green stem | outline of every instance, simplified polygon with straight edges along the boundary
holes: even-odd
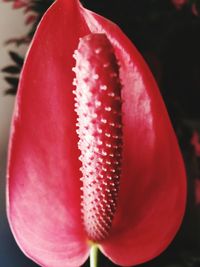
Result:
[[[98,246],[96,245],[92,245],[90,252],[90,267],[97,267],[98,265]]]

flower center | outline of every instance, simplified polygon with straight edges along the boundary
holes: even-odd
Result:
[[[122,113],[121,86],[119,78],[119,67],[112,46],[107,38],[105,34],[91,34],[80,39],[78,48],[75,52],[76,66],[74,69],[76,76],[74,83],[76,90],[74,90],[75,98],[75,110],[77,114],[77,131],[79,138],[78,146],[81,153],[80,159],[82,163],[81,171],[82,175],[82,207],[83,223],[89,239],[93,241],[99,241],[106,238],[110,230],[116,209],[121,171],[122,143]]]

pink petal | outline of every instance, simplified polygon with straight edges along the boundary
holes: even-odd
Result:
[[[92,32],[105,32],[113,45],[121,67],[121,79],[124,86],[123,91],[123,123],[124,145],[121,186],[117,212],[109,239],[101,243],[101,251],[116,263],[122,265],[133,265],[142,263],[156,256],[162,252],[171,241],[179,228],[185,209],[186,187],[185,171],[175,135],[170,124],[168,116],[156,84],[148,68],[135,48],[121,31],[116,26],[109,23],[104,19],[90,12],[84,12],[85,18]]]
[[[22,73],[12,127],[12,131],[9,156],[8,179],[8,214],[13,233],[21,249],[31,258],[43,266],[54,267],[79,266],[88,258],[89,249],[82,225],[80,206],[80,162],[77,158],[80,154],[77,147],[77,139],[75,121],[74,102],[72,92],[72,85],[73,75],[71,70],[74,64],[72,56],[80,35],[86,35],[88,31],[77,11],[77,5],[75,1],[60,1],[55,3],[42,20],[30,50]]]

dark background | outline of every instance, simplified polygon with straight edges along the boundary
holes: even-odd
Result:
[[[157,258],[148,263],[140,265],[146,267],[200,267],[200,201],[197,196],[199,191],[197,184],[200,180],[200,162],[198,150],[198,139],[200,127],[200,22],[199,10],[200,1],[183,1],[155,0],[82,0],[84,6],[110,19],[119,25],[132,41],[147,61],[158,83],[174,127],[185,161],[188,177],[188,197],[186,214],[181,228],[173,242],[165,252]],[[6,221],[0,220],[1,235],[0,256],[0,267],[25,267],[38,266],[26,258],[18,249],[10,232]],[[40,17],[52,1],[35,1],[35,11],[39,16],[37,21],[33,25],[32,29],[26,37],[30,40]],[[15,94],[18,80],[14,78],[15,80],[6,79],[11,88],[5,89],[6,94]],[[28,40],[23,39],[20,41],[16,39],[16,51],[12,51],[20,58],[13,57],[12,52],[13,65],[20,64],[21,56],[17,54],[17,46]],[[115,266],[101,254],[99,266]],[[6,76],[12,77],[12,72],[4,70]],[[196,134],[196,142],[192,142],[194,134]],[[89,266],[88,262],[83,266]]]

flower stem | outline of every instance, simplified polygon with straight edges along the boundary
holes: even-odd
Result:
[[[92,245],[90,252],[90,267],[97,267],[98,265],[98,246],[96,245]]]

